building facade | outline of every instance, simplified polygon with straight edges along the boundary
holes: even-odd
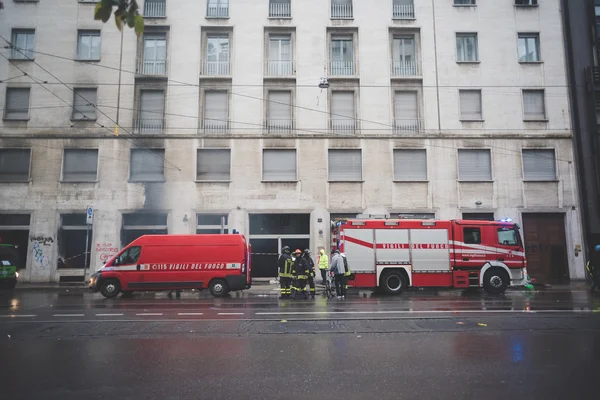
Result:
[[[360,214],[385,215],[390,217],[512,219],[523,227],[531,275],[543,282],[563,282],[584,277],[578,193],[575,175],[560,1],[510,0],[202,0],[179,5],[169,0],[140,2],[146,25],[143,36],[93,20],[94,1],[6,1],[0,16],[0,35],[13,45],[0,57],[0,97],[4,108],[0,129],[0,236],[21,246],[25,281],[58,281],[81,280],[132,239],[144,233],[205,233],[236,230],[251,238],[255,276],[274,276],[276,255],[282,246],[329,248],[331,221]],[[93,207],[92,228],[87,230],[86,208]]]

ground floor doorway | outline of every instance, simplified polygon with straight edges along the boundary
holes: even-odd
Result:
[[[0,214],[0,243],[15,245],[18,256],[18,265],[19,269],[25,269],[27,265],[28,259],[29,230],[30,222],[30,214]]]
[[[92,240],[92,227],[87,225],[87,217],[86,213],[75,213],[71,214],[61,214],[61,226],[58,235],[58,258],[59,282],[83,282],[85,279],[85,270],[88,266]]]

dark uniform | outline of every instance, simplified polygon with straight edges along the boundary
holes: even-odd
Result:
[[[285,246],[282,250],[282,254],[280,256],[278,260],[278,266],[280,282],[280,298],[282,299],[291,297],[291,289],[292,277],[293,261],[291,257],[289,247]]]
[[[309,290],[311,298],[314,299],[316,290],[315,287],[315,272],[314,267],[315,267],[313,259],[312,260],[309,248],[304,250],[304,254],[303,256],[307,265],[309,272],[308,278]]]
[[[293,292],[293,297],[296,298],[300,296],[305,299],[309,298],[308,297],[306,291],[306,285],[309,274],[309,272],[306,261],[302,255],[302,250],[296,250],[295,255],[295,260],[293,265],[292,274],[294,278],[294,283],[292,287]]]

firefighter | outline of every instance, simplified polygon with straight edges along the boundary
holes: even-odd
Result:
[[[309,272],[306,261],[302,255],[302,250],[298,249],[294,252],[295,260],[293,266],[292,273],[294,281],[292,288],[293,294],[293,298],[297,298],[301,295],[304,300],[308,298],[306,291],[306,285],[309,274]]]
[[[349,267],[347,259],[345,253],[339,253],[342,258],[345,272],[344,273],[344,278],[343,282],[345,290],[344,293],[346,293],[349,286],[348,287],[348,282],[352,273]]]
[[[291,289],[292,277],[293,261],[290,254],[290,249],[287,245],[282,248],[282,253],[278,260],[278,266],[280,282],[280,299],[285,299],[291,297]]]
[[[323,285],[327,284],[326,283],[327,277],[327,272],[329,268],[329,261],[324,249],[320,249],[320,254],[317,261],[318,267],[321,273],[322,281]]]
[[[345,298],[345,288],[344,279],[345,269],[343,260],[340,254],[339,250],[335,250],[332,259],[330,269],[334,273],[335,279],[336,292],[339,300]]]
[[[309,290],[311,299],[315,299],[315,279],[314,262],[311,257],[311,253],[309,249],[305,249],[304,252],[303,256],[306,263],[306,265],[309,271],[308,278]]]

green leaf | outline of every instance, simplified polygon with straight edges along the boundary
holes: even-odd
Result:
[[[102,20],[105,24],[108,20],[112,12],[112,7],[110,6],[105,6],[102,2],[97,4],[95,8],[94,17],[95,20]]]
[[[138,14],[138,15],[135,16],[135,22],[134,27],[135,25],[135,31],[136,35],[140,36],[144,31],[144,20],[142,16]]]
[[[115,13],[114,17],[115,21],[115,23],[119,31],[121,31],[123,26],[122,17],[116,13]]]
[[[134,28],[135,24],[135,14],[128,12],[126,17],[126,21],[129,28]]]

